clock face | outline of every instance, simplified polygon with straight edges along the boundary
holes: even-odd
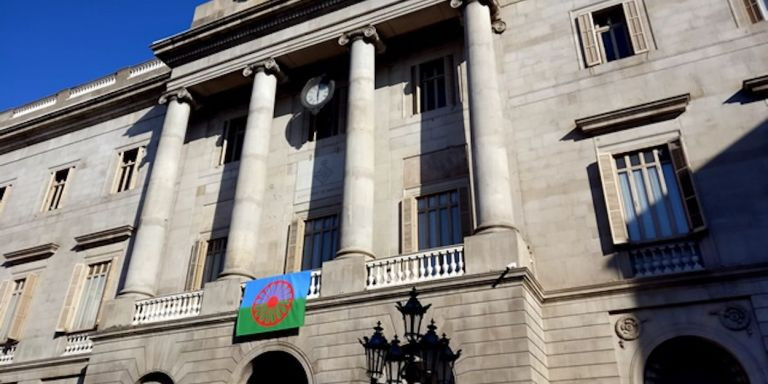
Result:
[[[301,100],[305,107],[315,114],[318,113],[323,106],[328,103],[333,96],[335,83],[324,75],[310,79],[304,87],[302,91]]]

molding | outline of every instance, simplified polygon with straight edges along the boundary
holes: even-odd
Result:
[[[690,101],[690,94],[684,94],[634,106],[604,113],[575,120],[576,129],[585,134],[590,135],[596,135],[649,124],[662,121],[674,119],[685,111]]]
[[[248,77],[252,76],[256,72],[262,71],[268,74],[274,75],[278,80],[280,82],[286,79],[286,76],[279,65],[274,58],[269,58],[269,59],[248,65],[243,69],[242,74],[244,77]]]
[[[768,75],[762,76],[746,80],[744,80],[742,88],[744,91],[754,95],[763,96],[768,96]]]
[[[59,245],[55,243],[48,243],[42,245],[6,253],[3,255],[6,260],[5,265],[10,265],[29,262],[32,261],[47,258],[54,254],[59,247]]]
[[[386,48],[377,32],[376,27],[369,25],[362,28],[356,29],[342,34],[338,40],[338,44],[342,46],[348,46],[353,41],[361,39],[375,46],[376,52],[380,54],[384,52]]]
[[[73,364],[87,364],[90,357],[87,355],[78,355],[74,356],[58,357],[13,363],[5,365],[0,365],[0,375],[4,375],[11,372],[20,371],[36,370],[41,371],[58,366]],[[75,373],[79,373],[82,368],[78,366],[71,372]]]
[[[85,249],[108,244],[119,242],[124,240],[132,236],[134,229],[134,227],[130,225],[124,225],[122,226],[116,227],[75,237],[76,246],[81,249]]]
[[[190,92],[185,88],[179,88],[167,92],[160,96],[157,103],[163,105],[175,100],[181,103],[186,103],[195,108],[198,106],[194,98]]]

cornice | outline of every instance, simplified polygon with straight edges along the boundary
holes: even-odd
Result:
[[[684,94],[638,105],[595,115],[575,120],[576,128],[583,133],[589,135],[593,135],[635,127],[661,121],[672,119],[683,113],[687,108],[690,101],[690,94]]]
[[[83,368],[79,365],[85,365],[89,360],[89,355],[75,355],[77,356],[55,357],[57,358],[43,359],[14,363],[6,365],[0,365],[0,374],[5,374],[20,371],[42,370],[61,366],[78,364],[77,368],[73,369],[72,373],[78,372]]]
[[[59,245],[55,243],[48,243],[46,244],[40,245],[16,251],[6,253],[3,255],[6,261],[4,265],[13,265],[47,258],[54,254],[59,247]]]
[[[122,241],[130,237],[133,233],[134,227],[130,225],[121,226],[112,228],[75,237],[75,239],[78,248],[84,249],[102,245],[114,243]]]

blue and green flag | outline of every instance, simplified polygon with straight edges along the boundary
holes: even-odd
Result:
[[[246,284],[242,302],[239,310],[236,327],[236,336],[241,336],[294,328],[304,325],[306,299],[308,294],[311,276],[309,271],[295,273],[270,277],[251,281]]]

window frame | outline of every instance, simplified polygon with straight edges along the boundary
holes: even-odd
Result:
[[[410,78],[407,85],[406,93],[410,92],[410,116],[432,113],[450,108],[458,104],[457,96],[459,92],[457,88],[459,71],[456,66],[456,55],[452,52],[447,52],[437,56],[431,56],[420,60],[414,63],[410,67]],[[443,70],[442,79],[444,80],[445,94],[445,105],[427,110],[423,110],[422,99],[422,95],[423,91],[421,71],[422,66],[439,60],[442,62]],[[437,79],[435,78],[429,80]]]
[[[73,268],[68,287],[55,329],[58,333],[78,333],[97,329],[100,322],[105,302],[115,296],[119,277],[120,267],[119,263],[120,257],[112,252],[106,255],[89,257],[83,262],[77,263]],[[108,264],[101,292],[101,297],[92,296],[93,300],[97,301],[94,319],[88,321],[84,324],[75,324],[76,317],[83,307],[83,298],[85,294],[85,286],[87,282],[89,267]]]
[[[56,211],[64,207],[64,202],[68,193],[76,166],[74,165],[70,165],[66,166],[58,167],[50,171],[49,180],[46,187],[42,204],[40,209],[43,213]],[[61,183],[61,191],[58,197],[56,207],[50,208],[56,193],[55,184],[56,173],[67,170],[67,175],[63,183]]]
[[[296,212],[288,228],[286,247],[284,271],[286,273],[303,271],[304,257],[304,252],[305,228],[306,222],[331,216],[337,216],[337,248],[340,248],[341,232],[341,202],[337,204],[331,204],[329,205]]]
[[[227,231],[217,231],[197,240],[191,248],[191,252],[185,284],[185,291],[191,291],[202,290],[206,283],[216,281],[223,270],[226,260],[226,250],[228,242]],[[220,263],[218,267],[218,272],[214,274],[210,274],[209,261],[214,261],[209,256],[220,256]],[[215,243],[213,242],[220,242],[223,244],[219,252],[214,253],[210,253],[212,247]]]
[[[340,247],[341,218],[339,213],[332,213],[325,215],[318,215],[304,219],[303,228],[301,235],[302,248],[301,257],[301,270],[313,270],[321,268],[324,262],[333,260]],[[316,256],[313,252],[307,255],[307,236],[318,234],[323,234],[330,231],[332,234],[335,230],[335,238],[331,239],[331,245],[336,244],[335,249],[332,249],[330,259],[323,260],[321,247],[320,255]],[[308,230],[308,224],[314,222],[321,220],[326,220],[331,218],[335,218],[335,225],[333,225],[329,228],[321,228],[319,232],[314,229]],[[318,256],[320,259],[320,265],[314,267],[313,262]],[[309,260],[310,260],[308,269],[306,266],[308,260],[307,256],[310,256]],[[324,244],[324,238],[321,238],[321,245]],[[314,246],[314,237],[311,242]]]
[[[147,144],[140,144],[118,149],[116,155],[116,163],[114,167],[114,175],[110,191],[111,194],[118,194],[136,189],[139,185],[141,174],[142,163],[146,156],[147,152]],[[133,165],[131,176],[128,181],[128,187],[125,189],[120,189],[122,172],[121,171],[125,164],[123,160],[125,153],[134,150],[138,150],[137,155]]]
[[[232,164],[239,163],[242,155],[242,149],[246,131],[247,129],[247,124],[248,114],[243,115],[237,115],[224,121],[221,131],[219,144],[220,148],[217,165],[220,166],[224,166],[228,164]],[[228,159],[228,149],[232,146],[229,136],[232,130],[232,124],[237,121],[243,121],[242,130],[242,136],[238,135],[235,131],[234,136],[235,140],[234,147],[237,154],[237,146],[239,145],[239,153],[237,157],[233,154],[232,159]],[[240,131],[239,126],[236,130]]]
[[[28,272],[24,274],[15,276],[7,280],[0,282],[0,327],[4,327],[6,319],[10,319],[7,325],[8,329],[0,329],[0,346],[13,344],[21,340],[23,336],[23,331],[26,324],[26,320],[37,285],[39,272]],[[16,291],[12,285],[19,281],[23,281],[23,285],[20,291],[18,291],[18,298],[15,306],[10,318],[6,318],[9,303]]]
[[[348,86],[345,82],[339,81],[335,81],[334,93],[331,100],[319,111],[317,115],[313,114],[309,110],[304,110],[303,114],[305,115],[304,124],[306,134],[303,140],[315,143],[336,137],[340,137],[346,135],[347,123],[348,99]],[[331,109],[335,109],[335,118],[334,117],[335,132],[328,136],[319,137],[317,126],[317,116],[324,112],[328,112]]]
[[[419,247],[418,207],[417,198],[453,191],[458,191],[459,215],[462,240],[473,233],[475,224],[473,195],[469,179],[464,177],[428,184],[422,185],[404,190],[403,199],[399,202],[400,254],[408,254],[422,252]],[[437,247],[439,248],[450,246],[450,245]]]
[[[577,54],[581,68],[586,69],[594,68],[611,63],[617,62],[651,52],[653,42],[652,33],[645,8],[644,0],[606,0],[571,12],[572,27]],[[621,6],[623,14],[629,41],[633,54],[628,56],[610,61],[607,60],[602,42],[593,19],[593,14],[615,6]],[[588,50],[595,50],[590,54]]]
[[[9,199],[12,192],[13,186],[12,182],[8,182],[0,184],[0,190],[4,191],[3,192],[0,196],[0,215],[2,214]]]

